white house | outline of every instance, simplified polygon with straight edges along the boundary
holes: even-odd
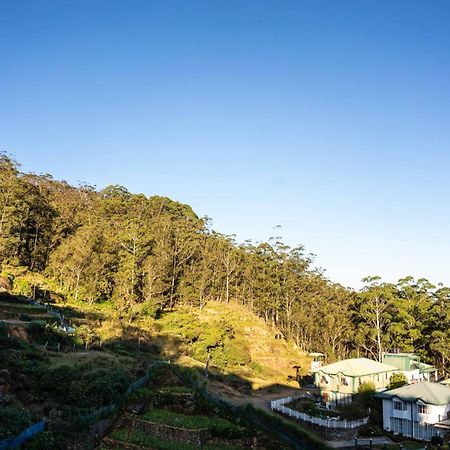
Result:
[[[382,399],[383,407],[383,428],[394,433],[421,440],[430,441],[434,435],[442,436],[450,431],[450,387],[437,383],[424,381],[414,384],[408,385],[395,389],[375,394],[376,397]]]

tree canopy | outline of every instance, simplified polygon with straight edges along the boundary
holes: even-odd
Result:
[[[392,350],[414,351],[426,360],[444,368],[450,366],[450,288],[441,286],[437,288],[425,279],[403,278],[397,284],[385,283],[377,277],[366,277],[364,289],[357,292],[330,281],[319,270],[312,268],[312,258],[302,246],[291,248],[276,237],[261,243],[237,243],[233,236],[226,236],[211,229],[207,218],[199,218],[189,206],[164,197],[133,194],[121,185],[109,186],[100,191],[86,185],[75,187],[46,175],[24,174],[14,160],[2,153],[0,157],[0,263],[4,273],[11,267],[22,267],[29,271],[42,273],[57,284],[60,292],[84,302],[112,302],[124,315],[149,314],[154,316],[181,303],[202,309],[209,300],[242,304],[277,327],[302,350],[326,352],[330,360],[357,355],[380,359],[383,351]]]

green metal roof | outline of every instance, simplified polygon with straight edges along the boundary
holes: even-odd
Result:
[[[391,390],[382,392],[375,395],[378,398],[390,399],[396,397],[404,401],[413,402],[420,400],[426,404],[437,405],[444,405],[450,403],[450,387],[444,385],[439,383],[434,383],[425,381],[418,383],[404,386]]]
[[[424,363],[420,363],[418,364],[419,372],[422,373],[426,373],[435,372],[436,370],[437,369],[433,366],[429,364]]]
[[[382,353],[382,362],[387,364],[392,365],[402,370],[407,371],[411,370],[415,368],[414,366],[419,363],[419,357],[411,353]]]
[[[399,371],[396,367],[365,358],[354,358],[344,360],[321,367],[315,370],[315,372],[319,372],[331,375],[341,374],[345,376],[356,377],[386,372]]]
[[[412,370],[419,369],[419,373],[427,373],[434,372],[436,369],[432,365],[420,362],[420,357],[412,353],[390,353],[386,352],[382,354],[382,362],[387,364],[392,365],[403,371],[408,371]]]

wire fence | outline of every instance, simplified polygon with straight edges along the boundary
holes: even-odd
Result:
[[[40,302],[40,301],[36,299],[34,300],[30,300],[30,304],[34,304],[33,305],[45,307],[46,309],[47,314],[51,315],[56,318],[58,319],[59,325],[61,330],[68,334],[72,334],[75,332],[75,328],[71,327],[67,321],[65,319],[64,315],[59,312],[58,309],[54,308],[50,305],[47,303]]]
[[[338,420],[334,418],[327,418],[325,419],[318,417],[311,416],[307,414],[296,411],[284,405],[298,399],[295,397],[286,397],[277,400],[271,401],[271,409],[274,411],[278,411],[284,414],[302,421],[317,425],[322,427],[338,429],[354,429],[367,424],[369,420],[369,417],[352,421],[342,420]]]
[[[168,364],[164,361],[156,361],[151,363],[147,369],[146,374],[142,377],[130,384],[119,402],[107,405],[89,414],[80,415],[73,420],[83,425],[88,425],[108,417],[115,415],[130,396],[137,390],[148,384],[156,375],[157,371],[163,364]]]
[[[166,362],[163,361],[155,361],[148,367],[145,375],[139,379],[130,384],[119,402],[104,406],[88,414],[73,415],[71,422],[77,424],[86,426],[106,418],[111,417],[118,413],[121,407],[124,403],[136,390],[141,388],[151,381],[157,373],[157,369]],[[0,441],[0,450],[5,450],[17,448],[27,440],[31,438],[45,429],[45,423],[43,420],[32,425],[26,429],[19,435],[15,438],[11,438]]]
[[[287,443],[297,450],[326,450],[332,448],[316,437],[311,433],[292,422],[287,421],[278,415],[263,410],[255,407],[249,404],[245,405],[235,405],[219,396],[213,394],[206,389],[204,381],[200,381],[192,373],[189,369],[174,365],[169,364],[173,371],[182,379],[188,382],[201,398],[234,417],[238,417],[251,425],[263,430],[269,434],[274,435],[279,439]]]

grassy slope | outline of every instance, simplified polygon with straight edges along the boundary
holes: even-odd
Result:
[[[305,369],[309,366],[309,358],[284,340],[276,340],[275,335],[278,331],[241,305],[233,303],[227,304],[210,301],[202,311],[197,308],[181,307],[174,311],[166,313],[158,320],[138,314],[134,315],[132,320],[121,312],[117,311],[112,303],[89,304],[85,302],[62,301],[63,297],[56,295],[54,299],[67,317],[78,330],[79,337],[82,341],[92,330],[90,344],[100,346],[115,344],[119,346],[127,342],[133,356],[138,341],[152,351],[160,352],[161,356],[187,364],[196,364],[187,357],[191,357],[203,364],[206,360],[206,352],[194,351],[199,342],[193,345],[192,334],[196,333],[200,341],[206,334],[226,325],[233,330],[234,337],[223,350],[227,352],[225,364],[216,364],[225,372],[235,374],[252,382],[252,387],[257,388],[272,384],[287,384],[296,385],[292,381],[296,374],[293,366],[298,365]],[[58,287],[51,281],[39,274],[22,271],[14,268],[16,292],[34,284],[51,292],[58,292]],[[249,356],[242,360],[242,354]]]
[[[295,372],[294,365],[307,366],[309,359],[284,340],[275,340],[277,331],[241,305],[210,302],[201,312],[198,308],[184,307],[163,314],[161,318],[155,319],[138,314],[131,316],[117,309],[112,303],[91,304],[71,300],[55,294],[51,300],[77,330],[75,336],[67,336],[50,326],[44,334],[31,333],[30,323],[25,320],[20,325],[20,313],[26,311],[32,320],[46,318],[45,310],[30,306],[8,304],[2,301],[1,307],[3,319],[14,319],[7,326],[12,338],[18,339],[31,347],[39,363],[31,362],[20,349],[7,351],[11,362],[9,372],[14,375],[5,387],[15,406],[27,408],[36,420],[53,408],[59,410],[67,406],[64,389],[58,394],[40,397],[40,387],[34,388],[27,372],[34,366],[42,373],[69,366],[76,372],[106,370],[104,376],[106,381],[110,369],[127,371],[130,380],[138,378],[150,360],[160,357],[166,358],[181,365],[203,367],[206,359],[204,354],[192,351],[200,341],[204,346],[210,337],[222,334],[222,338],[227,342],[225,364],[220,365],[220,370],[212,364],[210,370],[218,375],[219,391],[224,381],[231,390],[250,386],[254,389],[272,385],[295,385],[293,379]],[[40,275],[25,274],[16,278],[19,282],[14,293],[30,296],[31,292],[23,292],[23,286],[36,283],[42,289],[58,293],[57,287]],[[96,400],[93,393],[81,393],[81,398],[94,407],[106,404],[107,400]],[[14,361],[22,360],[21,353],[24,354],[20,369],[16,369]],[[61,343],[61,352],[55,351],[57,341]],[[28,379],[29,388],[24,385],[22,379]],[[217,353],[220,360],[222,348],[218,348]],[[87,338],[89,342],[86,350],[83,345]],[[236,377],[222,377],[225,373]],[[242,363],[242,354],[247,356]],[[36,372],[37,380],[42,378]]]
[[[246,347],[252,360],[244,365],[235,365],[231,364],[225,368],[226,372],[235,374],[252,382],[252,387],[256,389],[266,385],[275,384],[296,384],[287,378],[296,376],[294,365],[300,365],[305,368],[308,363],[307,356],[295,349],[293,345],[283,340],[275,339],[276,330],[269,326],[261,319],[253,314],[247,309],[240,305],[209,302],[205,308],[201,311],[191,308],[180,308],[176,311],[167,314],[158,321],[160,335],[175,336],[179,334],[181,330],[177,329],[175,325],[179,316],[181,326],[188,316],[202,328],[206,329],[223,321],[231,325],[234,331],[235,338],[232,345]],[[184,364],[190,364],[189,358],[180,358],[179,363]]]

